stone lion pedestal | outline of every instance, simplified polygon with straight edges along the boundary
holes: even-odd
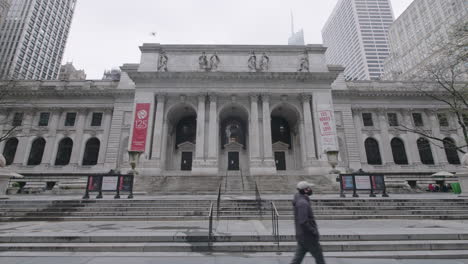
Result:
[[[8,187],[9,181],[12,178],[23,178],[23,176],[19,174],[12,172],[5,168],[6,166],[6,161],[3,155],[1,153],[0,155],[0,199],[8,199],[7,195],[6,197],[6,192]]]
[[[464,169],[462,172],[457,173],[461,187],[461,189],[462,193],[458,196],[468,198],[468,153],[464,155],[462,159],[462,165]]]

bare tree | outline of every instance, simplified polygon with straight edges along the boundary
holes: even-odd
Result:
[[[12,118],[7,115],[3,115],[5,116],[0,117],[0,127],[4,128],[0,131],[0,142],[5,141],[14,136],[18,130],[18,126],[12,122]],[[2,83],[0,83],[0,106],[2,106],[1,112],[2,111],[6,111],[6,106],[14,102],[9,98],[10,96],[11,88],[14,87],[14,81],[6,81]]]
[[[449,146],[460,152],[465,153],[464,148],[468,147],[468,67],[467,63],[468,59],[468,22],[462,22],[454,25],[451,32],[448,33],[448,37],[446,41],[439,42],[440,44],[433,46],[430,52],[431,54],[426,60],[425,66],[423,66],[421,71],[411,77],[415,88],[426,96],[447,106],[449,113],[453,115],[457,122],[457,128],[463,132],[464,142],[459,142],[454,146]],[[409,127],[401,124],[399,130],[411,132],[415,133],[430,139],[432,143],[445,148],[448,142],[443,138],[439,138],[429,133],[423,129]]]

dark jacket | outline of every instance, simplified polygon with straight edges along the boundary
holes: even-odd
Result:
[[[296,238],[298,242],[306,243],[308,241],[315,241],[319,239],[319,234],[316,222],[310,204],[310,200],[308,196],[304,194],[297,193],[295,194],[293,203],[295,220]]]

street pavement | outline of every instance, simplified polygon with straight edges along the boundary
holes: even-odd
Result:
[[[24,253],[16,252],[19,254],[14,257],[0,257],[0,263],[5,264],[154,264],[233,264],[288,264],[292,258],[291,254],[279,256],[269,255],[239,255],[231,254],[208,256],[203,256],[191,254],[186,256],[174,256],[168,257],[155,255],[151,256],[130,256],[126,257],[122,256],[102,256],[90,255],[76,256],[36,257],[31,257],[23,256]],[[365,259],[343,258],[326,258],[327,264],[468,264],[468,260],[453,260],[431,259],[421,260],[403,259],[399,260],[391,259]],[[308,256],[304,259],[303,264],[313,264],[315,263],[312,257]]]

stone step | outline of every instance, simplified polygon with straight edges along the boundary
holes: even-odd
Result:
[[[4,243],[0,244],[0,251],[44,251],[89,252],[202,252],[206,251],[223,252],[274,252],[278,251],[283,252],[294,252],[297,246],[295,242],[282,242],[278,245],[273,242],[216,242],[212,243],[202,242],[152,242],[146,243],[134,242],[132,243]],[[389,251],[411,251],[434,250],[468,250],[468,240],[420,240],[416,241],[322,241],[321,243],[324,251],[326,252]]]
[[[77,210],[63,209],[59,210],[52,208],[48,209],[33,209],[28,211],[24,210],[13,210],[0,212],[0,216],[46,216],[91,216],[106,215],[113,216],[136,215],[208,215],[209,211],[208,208],[194,209],[187,208],[185,209],[173,209],[167,210],[163,208],[159,208],[158,210],[149,210],[145,208],[141,208],[137,210],[131,210],[137,208],[125,208],[128,210],[88,210]],[[331,210],[329,211],[316,211],[314,216],[326,216],[330,215],[334,216],[347,215],[427,215],[466,215],[468,212],[465,210],[441,210],[434,212],[434,210],[349,210]],[[272,210],[254,210],[220,210],[219,214],[223,216],[232,215],[237,215],[241,216],[248,215],[255,215],[260,214],[269,215]],[[291,211],[278,213],[281,216],[292,216],[293,212]]]
[[[223,263],[223,259],[232,260],[232,256],[225,253],[210,253],[208,258],[206,252],[88,252],[58,252],[50,251],[46,252],[42,251],[31,252],[17,251],[6,251],[1,253],[1,257],[9,257],[14,258],[20,256],[24,259],[31,258],[43,258],[52,257],[54,258],[65,257],[61,260],[66,260],[77,257],[98,257],[135,258],[148,258],[148,263],[153,263],[155,258],[169,258],[173,257],[190,258],[192,260],[183,262],[178,261],[178,263],[209,263],[210,258],[215,256],[219,263]],[[362,259],[368,262],[371,259],[403,259],[407,260],[414,259],[416,263],[420,263],[422,259],[429,259],[433,261],[424,261],[423,263],[445,263],[447,259],[452,259],[456,263],[463,263],[457,260],[468,259],[468,250],[441,250],[423,251],[369,251],[347,252],[324,252],[325,258],[352,259],[357,259],[352,263],[356,263]],[[267,259],[271,262],[272,259],[280,258],[286,263],[292,259],[294,252],[271,252],[249,253],[242,253],[242,259],[248,258],[261,263]]]
[[[201,220],[205,221],[209,218],[206,216],[192,216],[194,215],[176,216],[172,215],[168,216],[153,216],[149,215],[137,216],[134,215],[130,216],[88,216],[90,217],[82,216],[34,216],[24,215],[26,216],[8,217],[9,216],[0,217],[0,222],[27,221],[173,221],[196,220]],[[316,220],[347,220],[370,219],[400,219],[417,220],[421,219],[442,220],[464,220],[468,219],[468,214],[462,215],[364,215],[320,215],[316,216]],[[256,215],[246,215],[220,216],[220,220],[247,220],[270,219],[272,218],[268,213],[262,216]],[[280,216],[279,220],[292,220],[294,216]]]
[[[77,243],[129,243],[138,242],[142,243],[157,242],[185,242],[189,241],[200,242],[204,242],[208,241],[207,230],[199,235],[149,235],[145,234],[131,235],[104,235],[100,234],[92,235],[87,235],[72,233],[67,233],[62,235],[50,234],[18,234],[20,235],[4,234],[0,235],[0,243],[66,243],[70,242]],[[450,233],[416,234],[400,234],[371,234],[367,235],[351,234],[333,234],[321,235],[321,241],[341,242],[346,241],[402,241],[433,240],[441,241],[444,240],[468,240],[468,233],[458,234]],[[271,242],[275,241],[275,237],[271,235],[254,235],[250,234],[245,234],[214,236],[215,242]],[[281,234],[281,243],[286,242],[295,242],[295,235],[291,234],[287,235]]]

